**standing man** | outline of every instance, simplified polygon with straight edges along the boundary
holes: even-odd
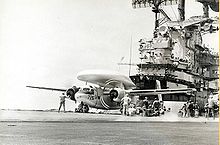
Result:
[[[159,98],[155,98],[154,102],[153,103],[153,110],[155,115],[157,116],[161,115],[159,113],[160,103],[158,99]]]
[[[131,100],[128,96],[128,94],[127,94],[120,100],[122,101],[123,109],[123,115],[127,115],[129,103],[131,102]]]
[[[143,105],[143,100],[142,100],[138,98],[137,97],[136,105],[136,109],[137,113],[136,111],[137,114],[143,113],[143,107],[144,103]]]
[[[64,112],[65,114],[65,99],[68,97],[64,94],[66,93],[62,93],[62,95],[60,97],[60,104],[58,112],[59,114],[62,104],[63,106]]]
[[[214,105],[213,95],[211,92],[208,100],[208,119],[212,113],[212,115],[213,119],[215,119]]]
[[[143,116],[149,116],[149,110],[148,112],[149,105],[148,98],[146,96],[145,99],[143,101],[143,110],[142,108],[143,112]]]
[[[188,100],[186,106],[186,111],[187,109],[186,116],[187,118],[190,117],[190,111],[189,107],[191,100]]]
[[[188,107],[189,111],[189,115],[190,117],[194,117],[194,106],[193,101],[191,101]]]

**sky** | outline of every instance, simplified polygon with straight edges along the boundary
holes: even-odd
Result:
[[[34,0],[0,0],[0,96],[0,109],[50,109],[59,107],[59,98],[60,92],[26,88],[25,85],[29,85],[69,89],[73,85],[84,85],[85,83],[76,79],[77,73],[83,70],[92,69],[101,69],[118,71],[128,76],[128,66],[117,66],[123,56],[124,58],[122,62],[129,62],[129,50],[132,49],[132,63],[138,63],[138,40],[142,38],[151,38],[154,26],[154,13],[152,13],[151,8],[133,9],[130,0]],[[186,1],[186,19],[193,15],[202,15],[202,5],[193,1]],[[218,48],[218,34],[213,34],[205,37],[204,41],[208,43],[210,47]],[[176,6],[170,7],[164,7],[165,11],[175,20],[177,16]],[[66,101],[67,110],[74,110],[75,103],[70,101]],[[211,11],[210,15],[214,16],[219,15]],[[132,66],[132,72],[136,73],[136,68]]]

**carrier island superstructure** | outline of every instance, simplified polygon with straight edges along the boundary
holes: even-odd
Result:
[[[130,77],[137,87],[137,89],[174,88],[194,88],[197,90],[195,94],[184,94],[166,95],[160,96],[163,101],[185,101],[190,100],[199,102],[200,105],[204,105],[205,101],[211,92],[216,94],[218,91],[218,66],[219,60],[218,53],[213,53],[210,48],[203,44],[203,36],[207,33],[214,33],[218,32],[218,17],[210,18],[209,15],[209,10],[217,12],[219,3],[218,0],[196,0],[203,4],[203,14],[200,16],[193,16],[188,19],[185,19],[185,0],[132,0],[132,4],[133,8],[139,8],[152,7],[152,10],[155,14],[155,27],[153,37],[152,39],[140,39],[139,44],[140,63],[138,65],[139,73]],[[178,5],[179,17],[179,21],[172,21],[160,6],[165,5],[169,6],[174,4]]]

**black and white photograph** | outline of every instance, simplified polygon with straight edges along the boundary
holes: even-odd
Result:
[[[0,0],[0,145],[127,145],[219,145],[219,140],[219,16],[219,0]]]

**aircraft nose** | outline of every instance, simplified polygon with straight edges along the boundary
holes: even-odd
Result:
[[[85,101],[85,98],[88,98],[84,95],[86,94],[76,93],[75,96],[76,101],[78,102]]]
[[[75,100],[78,100],[80,98],[80,94],[77,94],[76,92],[75,96]]]

